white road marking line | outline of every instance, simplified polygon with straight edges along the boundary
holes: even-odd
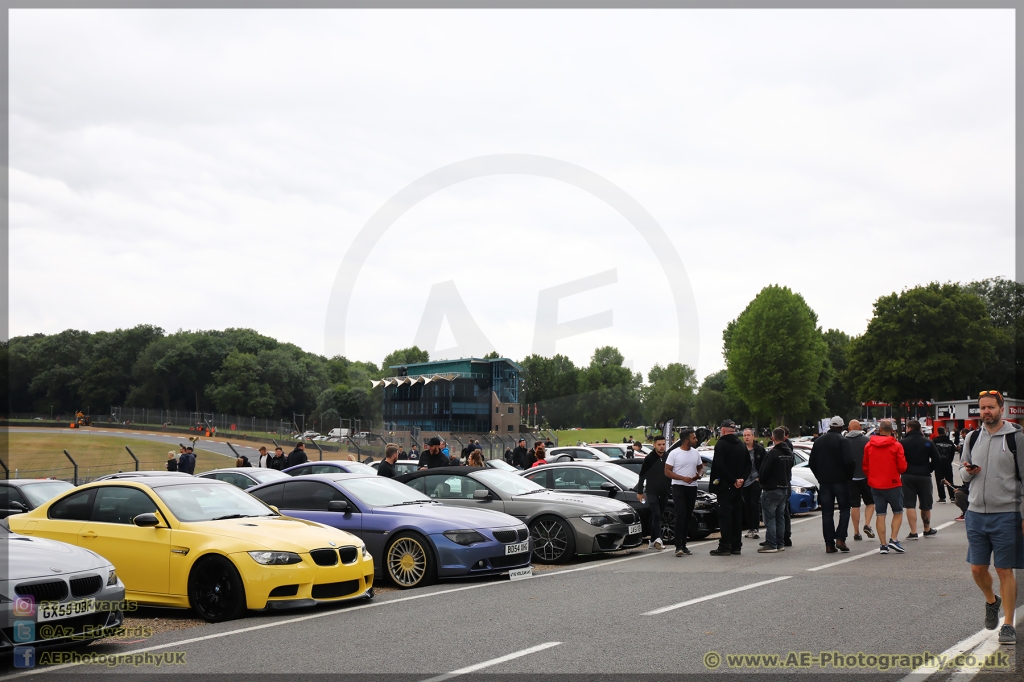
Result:
[[[956,521],[954,520],[955,521],[950,521],[938,526],[933,529],[937,530],[941,530],[948,527],[955,525]]]
[[[560,645],[562,642],[548,642],[519,651],[444,674],[423,680],[423,682],[437,682],[461,675],[467,674],[505,662]]]
[[[736,593],[748,590],[761,586],[782,581],[792,578],[794,576],[781,576],[768,580],[762,581],[721,592],[693,599],[687,601],[657,609],[641,614],[645,616],[656,615],[687,606]]]
[[[879,553],[877,549],[873,549],[873,550],[845,558],[841,560],[818,566],[806,569],[808,571],[813,572],[817,571],[856,560]]]
[[[959,655],[968,653],[980,644],[990,639],[998,645],[998,627],[994,630],[984,629],[960,641],[937,656],[949,659]],[[916,669],[899,682],[922,682],[940,670],[934,666],[923,666]],[[973,678],[980,670],[974,669],[967,673],[962,672],[963,668],[958,670],[962,671],[956,676],[956,680],[965,682]],[[1015,623],[1019,626],[1024,618],[1024,609],[1019,614],[1015,611]]]

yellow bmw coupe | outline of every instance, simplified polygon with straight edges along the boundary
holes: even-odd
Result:
[[[373,561],[362,540],[351,534],[313,522],[282,516],[274,509],[226,482],[188,477],[154,476],[142,478],[100,481],[76,488],[25,514],[10,516],[9,524],[13,532],[58,540],[94,551],[112,563],[125,586],[127,600],[151,605],[192,608],[206,621],[217,622],[239,617],[244,611],[300,607],[321,603],[373,597]]]

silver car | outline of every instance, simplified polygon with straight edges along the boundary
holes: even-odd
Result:
[[[111,635],[122,625],[125,591],[110,562],[94,552],[65,543],[38,537],[29,537],[11,533],[4,520],[0,525],[0,542],[4,542],[7,556],[6,571],[0,580],[0,655],[14,655],[16,667],[29,667],[37,649],[87,644],[91,641]]]
[[[642,528],[638,514],[628,504],[614,499],[551,491],[514,473],[497,469],[470,467],[442,467],[406,474],[395,479],[445,504],[498,511],[523,520],[529,528],[534,544],[533,561],[546,564],[568,561],[575,555],[608,552],[640,546],[642,539]]]
[[[210,478],[227,482],[243,490],[272,481],[291,478],[290,475],[274,469],[245,467],[237,467],[212,470],[198,474],[195,478]]]

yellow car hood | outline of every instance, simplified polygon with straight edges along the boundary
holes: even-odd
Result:
[[[332,547],[339,547],[347,545],[363,546],[362,540],[347,532],[310,521],[288,517],[280,517],[227,519],[222,520],[182,523],[179,528],[182,531],[233,538],[245,544],[252,544],[253,549],[263,549],[304,553],[314,549]]]

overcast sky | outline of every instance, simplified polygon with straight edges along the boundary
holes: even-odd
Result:
[[[533,352],[539,291],[614,269],[615,283],[566,297],[558,304],[559,323],[611,310],[611,326],[557,340],[556,349],[583,365],[597,345],[616,345],[636,370],[683,359],[702,377],[723,367],[720,332],[766,284],[783,284],[804,295],[824,327],[862,334],[877,297],[921,283],[1014,275],[1014,22],[1012,10],[662,11],[358,11],[10,10],[10,334],[157,325],[167,330],[248,327],[315,352],[380,362],[387,352],[415,342],[433,285],[451,281],[483,340],[514,360]],[[560,180],[516,174],[475,178],[441,190],[407,210],[374,245],[352,290],[345,339],[325,339],[328,300],[345,253],[368,219],[404,186],[441,167],[480,155],[537,154],[580,166],[624,190],[655,218],[681,257],[693,292],[699,328],[680,327],[668,279],[647,242],[609,203]],[[457,314],[439,325],[423,324],[431,352],[470,346]]]

